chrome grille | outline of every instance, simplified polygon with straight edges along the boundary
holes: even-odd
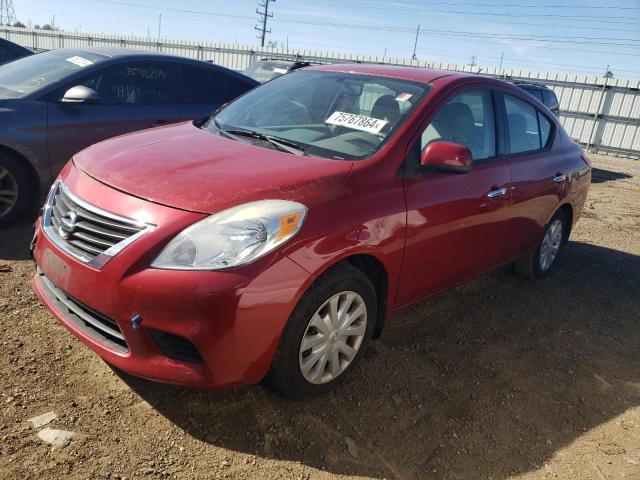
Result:
[[[114,214],[99,208],[88,203],[73,194],[65,187],[63,183],[58,181],[53,186],[46,203],[43,218],[43,228],[48,237],[62,249],[79,260],[96,268],[102,268],[108,261],[125,247],[145,233],[153,229],[153,226]]]

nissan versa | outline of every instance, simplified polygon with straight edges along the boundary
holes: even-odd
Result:
[[[512,261],[519,274],[532,278],[546,276],[582,210],[592,174],[589,161],[550,111],[519,88],[497,80],[432,70],[365,65],[330,65],[298,70],[250,91],[205,121],[184,123],[131,134],[99,143],[74,156],[53,185],[36,228],[33,251],[38,266],[33,285],[42,302],[73,334],[115,367],[145,378],[187,386],[226,388],[258,382],[265,377],[282,394],[296,398],[324,393],[338,385],[362,357],[369,341],[382,332],[384,319],[395,312]]]

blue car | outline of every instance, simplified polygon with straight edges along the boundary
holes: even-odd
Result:
[[[258,82],[244,75],[216,65],[186,58],[135,50],[111,48],[60,49],[26,57],[0,66],[0,226],[27,214],[32,204],[44,194],[64,164],[76,153],[88,146],[108,138],[138,130],[206,117],[219,107],[256,86]]]

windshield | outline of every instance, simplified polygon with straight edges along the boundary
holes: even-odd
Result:
[[[252,64],[244,71],[244,74],[261,83],[264,83],[288,72],[291,65],[285,63],[266,61],[260,61]]]
[[[50,85],[84,68],[107,59],[108,57],[87,52],[63,50],[41,53],[16,60],[0,67],[0,98],[22,98],[34,92]]]
[[[384,77],[325,71],[298,71],[281,77],[251,91],[229,105],[216,115],[203,124],[203,128],[215,133],[234,132],[251,132],[259,134],[253,137],[243,136],[244,140],[269,148],[274,147],[258,137],[267,136],[295,145],[309,155],[341,159],[360,159],[370,157],[394,134],[430,90],[428,85]]]

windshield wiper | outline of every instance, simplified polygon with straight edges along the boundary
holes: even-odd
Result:
[[[216,118],[214,120],[216,127],[221,133],[233,139],[238,140],[236,137],[243,136],[265,141],[279,149],[279,150],[301,156],[308,156],[303,147],[297,143],[255,131],[239,129],[233,129],[225,130],[221,128]]]

